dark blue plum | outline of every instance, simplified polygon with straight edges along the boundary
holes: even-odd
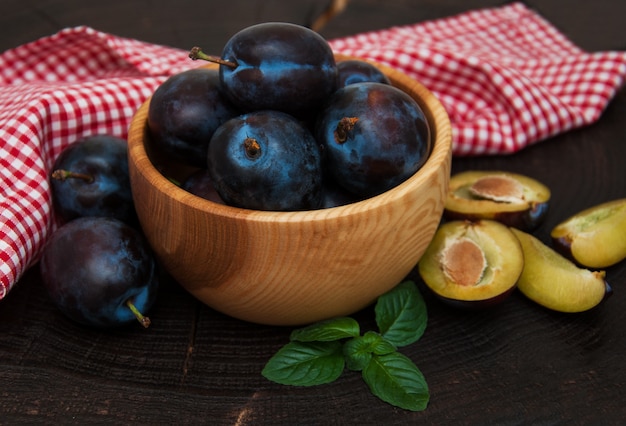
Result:
[[[338,185],[338,184],[328,177],[324,179],[322,193],[322,208],[332,208],[353,203],[361,200],[361,198],[352,193],[349,192],[344,188]]]
[[[221,204],[225,204],[216,189],[211,178],[210,174],[207,169],[199,169],[188,176],[181,184],[181,188],[197,196]]]
[[[218,128],[209,145],[208,169],[216,189],[224,201],[230,205],[249,209],[282,211],[315,209],[321,206],[322,170],[320,149],[310,131],[292,116],[276,111],[256,111],[230,120]]]
[[[326,170],[339,185],[360,197],[372,197],[396,186],[417,172],[427,160],[431,150],[430,132],[424,113],[414,99],[401,90],[391,85],[367,82],[348,85],[336,91],[318,117],[315,133],[318,140],[324,147]]]
[[[131,224],[137,224],[136,215],[130,185],[126,140],[108,135],[94,135],[79,140],[70,145],[61,152],[53,164],[50,182],[54,209],[61,221],[66,222],[79,217],[92,216],[102,216],[113,217]]]
[[[247,112],[269,109],[282,111],[301,117],[320,106],[323,102],[337,87],[337,68],[333,53],[327,41],[315,31],[299,25],[281,22],[266,22],[247,27],[232,36],[225,45],[220,60],[230,64],[220,64],[220,77],[225,91],[232,103]],[[194,59],[212,59],[194,47],[190,55]]]
[[[52,234],[43,251],[40,263],[40,268],[42,281],[55,305],[69,318],[79,323],[100,328],[107,328],[123,325],[138,320],[145,326],[149,325],[148,317],[134,313],[129,306],[129,301],[139,313],[146,313],[154,304],[158,288],[156,265],[152,252],[141,234],[135,229],[116,219],[100,217],[87,217],[73,220],[60,227]]]
[[[390,84],[389,78],[378,68],[372,64],[363,60],[355,59],[350,60],[344,60],[337,63],[338,77],[338,87],[342,87],[351,84],[366,82],[376,82],[384,84]]]
[[[218,69],[199,68],[181,72],[170,77],[155,90],[150,102],[148,114],[148,127],[153,146],[171,158],[189,165],[206,168],[206,159],[209,141],[213,133],[222,123],[240,113],[222,94]]]

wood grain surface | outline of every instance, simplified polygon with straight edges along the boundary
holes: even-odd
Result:
[[[588,312],[573,315],[551,312],[529,301],[518,292],[494,309],[472,312],[457,311],[441,304],[425,290],[414,270],[408,275],[420,284],[429,310],[428,328],[420,341],[401,350],[422,370],[430,387],[431,401],[425,412],[413,413],[391,407],[371,395],[358,374],[347,371],[333,384],[306,388],[287,387],[266,381],[259,373],[269,358],[287,341],[291,328],[250,324],[219,313],[198,302],[171,279],[164,280],[149,329],[134,327],[102,333],[72,324],[57,311],[42,288],[38,268],[33,268],[0,304],[0,424],[66,424],[357,425],[488,425],[622,425],[626,416],[626,261],[607,269],[607,277],[615,292],[604,304]],[[178,2],[150,1],[89,3],[65,0],[28,2],[4,1],[0,7],[1,47],[6,48],[78,23],[132,37],[187,48],[201,36],[219,45],[224,35],[245,22],[290,16],[293,21],[307,21],[315,2],[244,2]],[[501,169],[531,175],[551,187],[553,200],[545,222],[534,234],[547,243],[550,229],[570,214],[606,200],[626,197],[626,91],[622,89],[596,124],[557,136],[510,156],[453,158],[452,172],[473,169]],[[626,35],[621,24],[624,2],[528,1],[580,45],[591,50],[626,48]],[[392,1],[356,0],[323,30],[330,36],[346,35],[366,29],[415,22],[503,2],[475,1]],[[375,326],[371,307],[356,313],[364,328]],[[604,22],[600,31],[590,23]]]

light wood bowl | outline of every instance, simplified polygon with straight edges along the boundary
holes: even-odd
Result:
[[[214,203],[195,196],[178,187],[166,177],[183,177],[190,171],[151,152],[147,130],[148,99],[134,115],[128,134],[130,178],[138,216],[149,242],[166,269],[187,291],[213,309],[242,320],[269,325],[301,325],[337,316],[349,315],[373,303],[377,297],[400,283],[415,266],[433,237],[441,218],[447,193],[451,162],[451,128],[447,114],[435,96],[418,82],[389,67],[378,65],[390,79],[393,84],[411,95],[423,108],[428,118],[434,143],[431,155],[420,171],[397,187],[370,199],[335,208],[294,212],[276,212],[247,210]],[[337,61],[348,58],[337,54]]]

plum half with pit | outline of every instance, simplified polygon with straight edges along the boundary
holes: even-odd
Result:
[[[298,120],[290,115],[277,111],[266,110],[249,113],[229,120],[217,129],[209,144],[208,169],[215,188],[226,204],[237,207],[258,210],[286,211],[319,209],[322,201],[322,155],[319,147],[310,131]]]
[[[442,224],[418,264],[419,273],[428,288],[445,303],[457,307],[469,309],[477,309],[492,306],[503,301],[513,292],[524,265],[524,257],[520,243],[508,227],[496,221],[482,220],[478,221],[453,221]]]
[[[76,141],[63,150],[57,157],[52,167],[50,182],[54,210],[63,223],[76,218],[88,216],[100,216],[113,217],[135,226],[137,220],[130,185],[126,139],[104,134],[88,136]]]
[[[416,101],[400,89],[388,84],[367,82],[348,85],[338,90],[331,96],[318,116],[314,132],[319,143],[323,146],[327,171],[337,184],[358,197],[371,197],[386,191],[400,184],[418,171],[426,162],[430,154],[432,146],[429,126],[423,111]]]
[[[581,265],[591,268],[606,268],[615,264],[626,258],[626,198],[600,203],[577,213],[555,226],[551,232],[552,244],[559,253]]]
[[[474,220],[485,219],[499,221],[506,225],[527,231],[535,230],[544,220],[548,210],[551,193],[547,186],[535,179],[518,173],[491,170],[483,171],[472,170],[458,173],[450,177],[449,190],[445,204],[444,217],[449,220]]]
[[[124,325],[137,320],[146,328],[151,322],[144,314],[151,308],[155,301],[159,284],[155,259],[143,235],[134,228],[114,218],[98,217],[84,217],[75,219],[58,228],[51,236],[43,251],[40,263],[40,269],[43,284],[55,305],[70,319],[84,325],[100,328],[108,328]]]

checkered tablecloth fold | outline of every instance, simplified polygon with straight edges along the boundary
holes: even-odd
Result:
[[[583,52],[540,16],[519,2],[502,7],[473,11],[443,19],[361,34],[329,41],[336,52],[371,59],[391,66],[420,81],[440,99],[452,120],[454,155],[509,154],[559,133],[594,122],[620,87],[626,74],[626,52]],[[84,136],[103,133],[125,137],[134,112],[168,76],[202,64],[189,60],[186,51],[107,34],[88,27],[70,28],[0,54],[0,300],[6,295],[28,267],[37,260],[48,236],[55,228],[48,182],[49,168],[62,149]]]
[[[336,51],[381,62],[400,70],[424,84],[440,99],[453,123],[454,155],[508,154],[562,132],[588,124],[597,120],[622,83],[626,73],[626,52],[587,53],[580,49],[541,16],[520,3],[514,3],[505,7],[473,11],[458,16],[332,40],[331,44]]]

